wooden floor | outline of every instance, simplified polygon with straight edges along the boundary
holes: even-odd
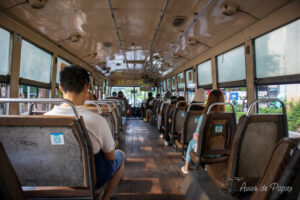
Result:
[[[127,120],[126,125],[124,128],[120,141],[119,148],[125,151],[127,158],[123,179],[120,183],[118,193],[118,199],[150,199],[157,200],[164,199],[162,200],[171,199],[184,199],[180,189],[184,179],[184,176],[181,172],[180,167],[184,164],[180,157],[180,153],[174,151],[172,147],[165,147],[162,139],[159,139],[157,129],[141,120]]]

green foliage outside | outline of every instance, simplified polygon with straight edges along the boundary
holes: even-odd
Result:
[[[300,132],[300,100],[298,101],[293,101],[287,102],[286,100],[285,104],[287,108],[287,109],[288,129],[291,131],[296,131]],[[260,107],[259,109],[259,113],[263,114],[272,113],[281,113],[282,111],[282,109],[281,108],[271,107],[264,108]],[[237,121],[242,115],[246,114],[246,113],[242,111],[242,106],[240,105],[235,107]],[[228,112],[232,111],[231,107],[230,106],[226,106],[226,112]]]

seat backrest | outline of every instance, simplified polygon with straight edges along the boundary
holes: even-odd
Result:
[[[165,127],[167,127],[169,119],[172,118],[171,114],[173,110],[174,112],[175,106],[176,105],[169,104],[167,107],[165,114],[165,118],[164,123],[165,121]]]
[[[273,150],[277,142],[282,138],[288,136],[286,116],[283,114],[265,114],[261,115],[257,114],[253,114],[243,118],[243,120],[238,123],[242,123],[241,127],[238,132],[236,132],[229,160],[228,177],[229,178],[235,181],[235,177],[239,177],[243,179],[243,182],[246,182],[247,186],[255,186],[265,170],[267,165],[268,160],[271,156]],[[240,183],[236,183],[236,187],[240,187]]]
[[[80,124],[74,117],[58,116],[8,116],[6,117],[0,117],[0,139],[15,170],[21,182],[22,186],[69,186],[80,187],[87,186],[87,167],[86,154],[84,154],[83,143],[84,134]]]
[[[24,199],[24,197],[20,182],[10,162],[9,158],[8,158],[4,148],[0,142],[0,192],[0,198],[3,200],[11,200],[9,199],[16,200],[20,200]]]
[[[189,142],[192,139],[193,135],[193,134],[196,130],[200,117],[203,113],[203,112],[204,111],[200,110],[189,111],[189,109],[186,113],[184,121],[183,130],[182,138],[183,144],[185,144]]]
[[[173,114],[172,121],[172,134],[176,134],[177,133],[181,130],[182,130],[184,122],[185,115],[186,111],[186,106],[182,107],[181,106],[176,108]]]
[[[198,140],[197,151],[201,158],[209,158],[213,156],[216,157],[224,156],[228,156],[230,152],[235,131],[236,127],[236,121],[235,112],[212,112],[208,114],[203,114],[203,118],[199,134]],[[201,163],[201,159],[200,160]]]
[[[299,153],[300,149],[297,148],[297,144],[300,142],[300,138],[296,139],[284,138],[279,141],[276,145],[268,162],[267,167],[259,181],[257,185],[257,190],[255,190],[251,196],[251,200],[257,200],[255,199],[266,200],[270,198],[272,194],[274,198],[270,199],[287,199],[282,197],[282,193],[279,189],[276,192],[275,183],[285,187],[287,190],[289,186],[291,190],[297,190],[297,188],[291,187],[293,180],[292,175],[295,180],[295,168],[298,162],[297,170],[299,171],[300,167],[300,158]]]
[[[162,116],[161,114],[161,118],[162,122],[161,120],[161,125],[166,125],[164,124],[165,122],[165,117],[166,119],[165,115],[166,116],[167,109],[169,105],[169,103],[162,103],[161,110]]]

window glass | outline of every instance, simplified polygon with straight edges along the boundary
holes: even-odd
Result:
[[[258,99],[265,99],[278,98],[284,102],[287,109],[288,126],[289,132],[290,137],[300,136],[300,84],[283,84],[279,85],[263,85],[257,87],[257,93]],[[259,103],[259,113],[282,113],[281,104],[278,102],[269,102],[267,103]]]
[[[197,66],[198,78],[198,83],[199,87],[201,85],[205,85],[212,84],[212,75],[211,64],[211,60],[209,60],[205,62],[200,64]]]
[[[51,74],[52,62],[52,58],[51,54],[48,53],[34,45],[30,43],[25,40],[22,40],[21,57],[20,77],[28,79],[45,83],[50,83]]]
[[[225,99],[225,103],[226,102],[232,103],[235,107],[236,115],[237,120],[243,115],[247,112],[247,92],[246,87],[236,87],[234,88],[221,88],[222,92],[223,91]],[[230,110],[232,110],[230,106],[226,106],[226,110],[232,111]]]
[[[171,83],[172,87],[171,88],[173,91],[176,90],[176,78],[174,75],[171,79]]]
[[[255,40],[255,51],[256,73],[256,77],[261,78],[279,76],[296,74],[300,74],[300,61],[299,57],[300,53],[300,20],[298,20],[274,31],[260,37]]]
[[[9,89],[9,84],[4,83],[0,83],[0,98],[7,98],[9,97],[8,93]],[[0,115],[8,114],[8,104],[1,103],[0,106]]]
[[[170,91],[171,91],[171,78],[168,78],[167,81],[167,90]]]
[[[195,88],[194,76],[194,72],[192,68],[191,70],[187,70],[185,73],[186,77],[185,75],[186,79],[186,84],[187,88],[191,89]]]
[[[180,72],[177,76],[177,83],[178,89],[183,89],[185,87],[184,78],[183,80],[184,76],[183,78],[183,71],[181,74]]]
[[[166,80],[164,80],[163,83],[163,90],[166,91],[167,90],[166,85]]]
[[[60,71],[66,66],[68,66],[72,64],[63,59],[59,57],[57,57],[57,70],[56,79],[56,83],[58,83],[59,85],[60,81]]]
[[[195,92],[189,91],[187,91],[187,100],[188,102],[192,102],[193,101]]]
[[[114,92],[119,93],[117,92],[122,91],[124,95],[124,97],[128,99],[128,103],[131,104],[135,103],[134,102],[134,97],[132,92],[134,89],[134,87],[112,87],[111,90],[111,95]]]
[[[178,91],[178,96],[183,96],[184,98],[184,91]]]
[[[218,81],[219,83],[235,81],[242,80],[246,79],[245,67],[245,63],[244,46],[239,47],[231,50],[225,53],[218,56],[217,57],[218,77]]]
[[[9,74],[10,64],[11,42],[11,36],[10,32],[7,31],[1,28],[0,29],[0,66],[0,73],[1,75],[5,75]]]

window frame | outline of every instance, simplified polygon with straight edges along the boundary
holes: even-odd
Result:
[[[215,57],[216,61],[216,67],[217,83],[217,87],[220,88],[227,88],[242,87],[246,87],[247,81],[246,83],[247,76],[246,63],[245,44],[246,43],[241,43],[221,53],[216,55]],[[244,51],[245,67],[245,79],[242,80],[230,81],[220,83],[219,80],[219,73],[217,57],[228,52],[237,48],[244,46],[243,47]]]
[[[202,62],[196,65],[197,75],[196,73],[197,78],[197,82],[196,84],[197,88],[210,89],[212,89],[213,81],[213,77],[211,77],[212,79],[212,83],[210,84],[203,85],[199,85],[199,83],[198,79],[199,81],[198,72],[199,65],[200,65],[206,62],[211,61],[211,64],[212,62],[211,58],[210,58],[206,60],[205,60]],[[212,71],[212,64],[211,66],[211,75],[213,74]]]
[[[177,91],[185,91],[185,82],[183,81],[184,86],[181,88],[179,88],[179,86],[178,75],[181,74],[183,75],[183,80],[185,75],[183,70],[182,72],[180,72],[176,74],[177,84]]]
[[[187,82],[186,72],[191,70],[193,73],[193,79],[194,79],[194,75],[195,71],[194,72],[194,67],[191,67],[189,68],[185,70],[184,69],[185,83],[185,87],[186,91],[195,91],[195,87],[198,87],[197,86],[197,83],[195,81],[197,80],[194,80],[194,82],[195,86],[194,88],[188,88],[187,85],[188,85]]]

